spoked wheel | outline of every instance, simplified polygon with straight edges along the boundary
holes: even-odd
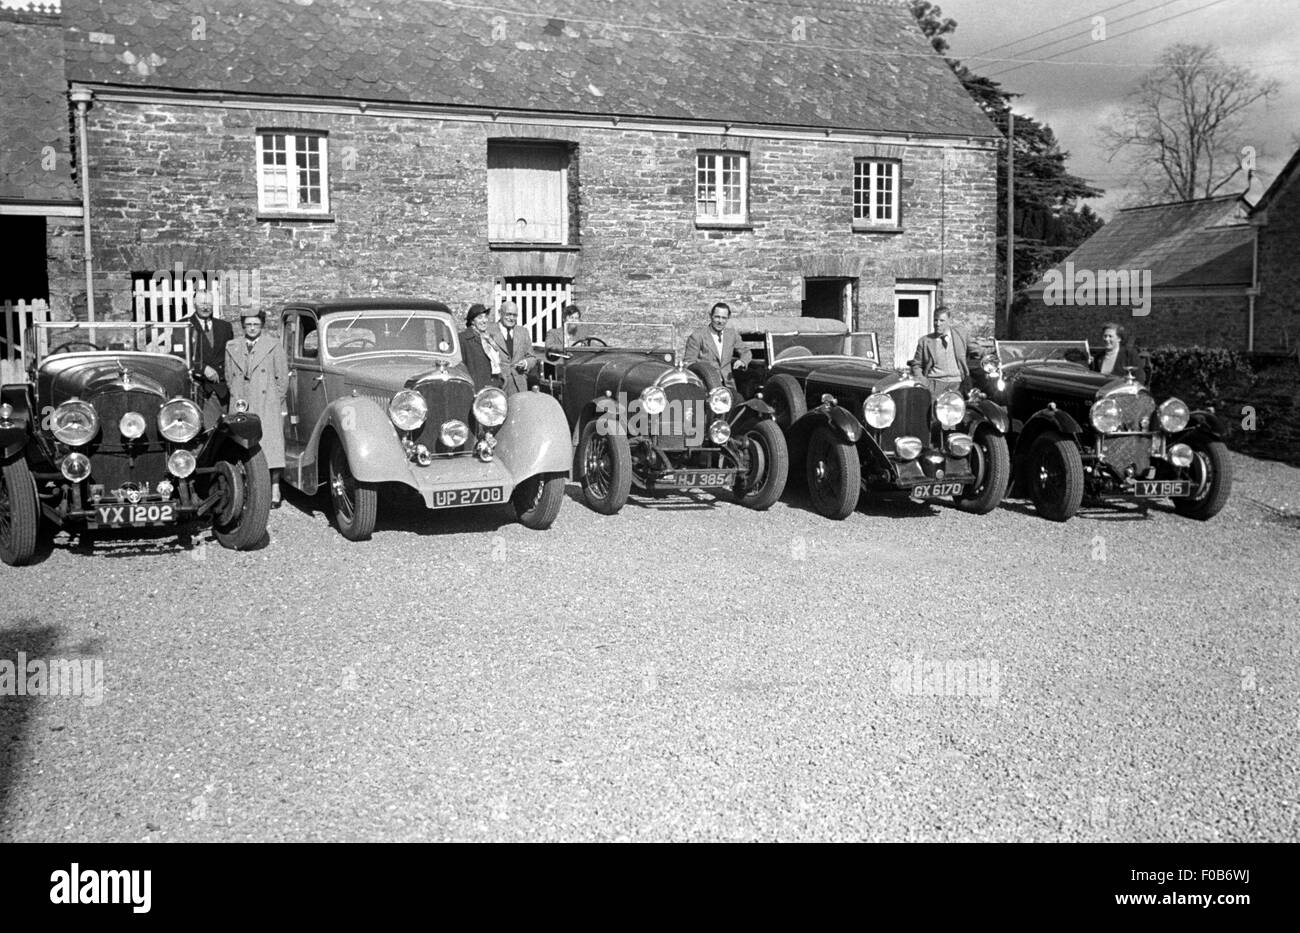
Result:
[[[1030,448],[1026,471],[1029,494],[1039,514],[1052,521],[1065,522],[1077,512],[1082,502],[1084,487],[1083,465],[1077,445],[1070,439],[1049,431],[1037,438]]]
[[[0,561],[11,566],[20,566],[30,562],[35,553],[40,520],[40,513],[35,484],[27,464],[20,456],[0,468]]]
[[[1010,457],[1005,437],[985,427],[976,433],[970,456],[971,469],[976,477],[975,484],[954,500],[959,509],[976,514],[986,514],[996,508],[1003,498],[1007,488],[1011,470]]]
[[[584,500],[592,510],[606,514],[615,514],[624,506],[630,493],[633,471],[630,447],[626,435],[611,427],[602,427],[603,423],[592,419],[582,430],[577,452],[577,464],[580,475]]]
[[[860,458],[855,446],[838,438],[826,427],[817,427],[809,440],[806,464],[809,493],[815,510],[823,516],[838,520],[847,517],[855,508],[860,494],[861,482]]]
[[[264,452],[259,449],[251,456],[240,460],[226,460],[219,463],[215,481],[216,487],[224,491],[224,497],[218,508],[214,523],[215,538],[223,547],[234,550],[248,550],[259,544],[266,535],[270,508],[271,488],[269,473]]]
[[[564,498],[564,494],[567,478],[564,474],[538,474],[527,479],[516,488],[512,497],[512,502],[520,522],[527,527],[536,530],[544,530],[550,527],[557,517]]]
[[[337,441],[330,446],[329,469],[329,487],[336,525],[341,534],[349,540],[358,541],[369,539],[376,525],[378,492],[373,485],[358,481],[351,472],[343,444]]]
[[[770,379],[762,388],[763,399],[774,409],[774,419],[781,430],[787,430],[807,412],[807,406],[803,388],[795,378],[787,374],[779,374]]]
[[[784,436],[777,424],[771,420],[761,420],[740,439],[745,443],[749,464],[748,470],[741,475],[734,488],[737,499],[743,506],[760,511],[770,508],[780,497],[785,487],[789,469],[789,455]]]
[[[1181,515],[1204,521],[1218,514],[1226,504],[1232,486],[1232,473],[1226,445],[1219,441],[1210,441],[1200,438],[1189,438],[1187,442],[1193,452],[1193,461],[1189,469],[1193,489],[1191,497],[1174,499],[1175,510]]]

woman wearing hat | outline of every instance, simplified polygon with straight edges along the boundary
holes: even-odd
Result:
[[[230,340],[226,347],[226,375],[232,410],[240,399],[247,403],[249,413],[259,416],[262,424],[261,447],[265,455],[272,482],[272,508],[279,508],[282,502],[279,482],[285,463],[283,416],[288,385],[287,359],[282,344],[264,332],[265,312],[258,311],[242,314],[243,336]]]
[[[467,329],[460,334],[462,353],[467,370],[475,385],[476,390],[492,386],[501,387],[504,381],[502,376],[505,353],[492,335],[490,312],[483,304],[472,304],[466,317]]]

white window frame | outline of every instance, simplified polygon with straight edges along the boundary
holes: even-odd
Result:
[[[695,218],[698,225],[713,226],[726,226],[749,225],[748,180],[749,154],[744,152],[715,150],[701,150],[696,153],[695,170]],[[726,160],[737,160],[739,171],[739,213],[722,213],[725,200],[720,195],[723,173],[727,169]],[[711,176],[712,199],[703,199],[706,173]],[[706,213],[701,207],[709,202],[717,205],[718,213]]]
[[[310,215],[329,214],[328,135],[322,132],[281,129],[263,129],[256,132],[256,165],[258,200],[258,210],[260,214]],[[300,202],[297,163],[300,141],[315,139],[319,143],[320,204]],[[269,202],[272,175],[265,170],[264,158],[270,137],[285,137],[286,163],[284,169],[289,200],[288,204],[274,204]]]
[[[896,159],[858,158],[854,160],[854,171],[852,191],[853,203],[852,225],[856,228],[898,228],[902,227],[901,206],[901,161]],[[881,198],[887,187],[879,183],[887,179],[888,199]],[[889,217],[879,217],[882,207],[886,207]],[[859,207],[865,207],[867,216],[858,216]]]

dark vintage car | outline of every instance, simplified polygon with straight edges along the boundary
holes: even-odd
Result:
[[[803,460],[811,501],[818,513],[839,520],[855,509],[862,491],[927,500],[949,498],[961,509],[982,515],[997,507],[1005,492],[1010,464],[1005,435],[1009,421],[1003,408],[977,392],[966,398],[954,390],[934,397],[929,387],[906,373],[881,367],[875,334],[849,331],[843,322],[810,318],[749,318],[733,322],[754,353],[756,362],[736,377],[742,395],[762,398],[774,408],[796,464]]]
[[[1231,489],[1231,466],[1224,442],[1226,424],[1211,411],[1192,411],[1177,397],[1159,402],[1131,373],[1099,374],[1088,369],[1089,349],[1086,341],[999,341],[994,352],[975,375],[984,392],[1006,405],[1012,418],[1010,433],[1015,491],[1030,498],[1041,516],[1064,522],[1078,510],[1085,499],[1172,499],[1176,512],[1197,519],[1208,519],[1223,509]]]
[[[220,545],[236,550],[256,547],[265,536],[270,505],[270,477],[260,445],[262,423],[253,415],[236,411],[205,427],[190,364],[186,324],[54,323],[36,324],[32,334],[31,383],[5,385],[0,394],[0,560],[15,566],[32,560],[41,519],[72,530],[175,526],[195,519],[211,522]]]
[[[429,510],[511,503],[521,524],[537,529],[549,528],[559,514],[571,461],[570,434],[557,401],[537,393],[518,393],[508,398],[498,387],[476,390],[462,360],[458,335],[448,306],[438,301],[359,299],[288,304],[282,311],[283,336],[290,372],[285,429],[286,482],[310,495],[327,484],[338,530],[351,541],[369,538],[376,524],[380,484],[397,482],[418,492]]]
[[[684,367],[672,325],[586,324],[625,346],[616,349],[599,336],[586,337],[569,350],[551,353],[538,387],[561,400],[576,449],[573,474],[581,482],[584,499],[593,510],[612,515],[621,509],[633,488],[648,494],[669,490],[701,489],[730,492],[739,503],[756,510],[769,509],[783,493],[788,471],[788,450],[771,408],[760,400],[738,401],[733,391],[721,386],[709,389],[699,374]],[[612,335],[616,332],[627,336],[621,342]],[[640,336],[642,346],[630,349]]]

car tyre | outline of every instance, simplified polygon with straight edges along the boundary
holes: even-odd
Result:
[[[1038,513],[1050,521],[1065,522],[1076,513],[1081,506],[1084,490],[1084,477],[1082,460],[1076,442],[1049,430],[1035,439],[1030,448],[1026,471],[1026,479],[1029,495]]]
[[[783,433],[774,420],[764,420],[758,422],[742,436],[749,448],[750,470],[737,483],[734,489],[738,502],[745,507],[758,511],[767,510],[779,499],[785,487],[789,470],[789,454]]]
[[[845,519],[856,508],[861,488],[861,470],[859,454],[854,445],[839,438],[827,427],[821,426],[814,430],[809,440],[806,463],[808,489],[814,509],[823,516],[837,520]]]
[[[238,504],[231,502],[226,503],[227,509],[214,525],[214,534],[220,546],[233,550],[248,550],[258,545],[266,537],[271,499],[271,482],[264,451],[259,449],[251,456],[228,463],[238,481],[229,487]]]
[[[956,497],[955,502],[958,508],[973,514],[987,514],[997,507],[1003,499],[1008,487],[1011,473],[1011,464],[1009,451],[1005,437],[988,428],[977,430],[972,449],[972,465],[978,481],[969,494]]]
[[[34,480],[25,460],[20,456],[0,467],[0,561],[11,566],[21,566],[30,562],[35,553],[40,522],[40,509]]]
[[[377,520],[378,500],[378,490],[374,485],[358,481],[351,472],[343,444],[336,441],[330,445],[329,466],[329,490],[336,526],[341,534],[350,541],[361,541],[369,539],[373,532]]]
[[[789,430],[791,426],[807,413],[807,405],[803,388],[795,378],[787,374],[778,374],[767,381],[762,388],[763,399],[774,409],[774,418],[779,428],[783,431]]]
[[[621,510],[628,498],[631,489],[633,470],[630,446],[625,434],[612,427],[606,431],[599,430],[599,422],[593,419],[586,424],[582,430],[577,451],[577,465],[580,473],[583,498],[590,508],[603,514],[614,514]]]
[[[1232,468],[1226,445],[1222,442],[1193,437],[1185,441],[1193,450],[1193,462],[1189,469],[1194,487],[1193,496],[1174,499],[1174,508],[1178,514],[1198,520],[1205,521],[1218,514],[1226,504],[1232,485]]]
[[[564,499],[567,476],[562,474],[538,474],[523,481],[513,492],[512,501],[519,521],[526,527],[536,530],[547,530],[557,518]]]

